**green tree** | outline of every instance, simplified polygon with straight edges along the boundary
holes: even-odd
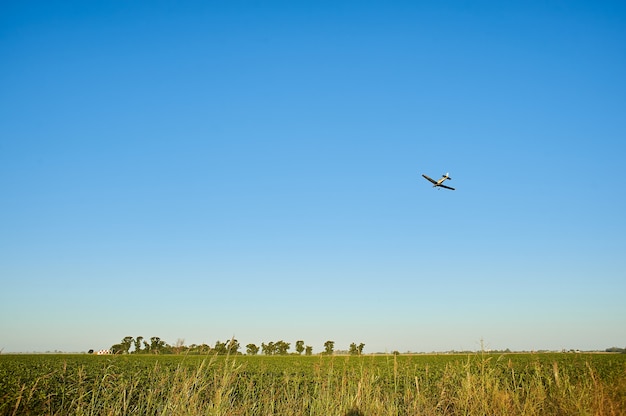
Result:
[[[144,338],[142,336],[138,336],[135,340],[135,348],[134,353],[138,354],[141,353],[141,342],[142,342]]]
[[[193,344],[189,347],[189,351],[192,353],[197,354],[206,354],[210,352],[211,348],[211,347],[204,343],[203,344],[197,345],[198,344]]]
[[[246,351],[248,355],[257,355],[259,351],[259,347],[254,344],[251,343],[246,346]]]
[[[295,349],[298,354],[301,355],[304,350],[305,350],[304,345],[304,341],[300,340],[299,339],[296,343]]]
[[[276,347],[275,353],[279,355],[287,355],[290,347],[290,343],[285,342],[281,340],[275,343],[275,349]]]
[[[358,348],[357,346],[354,342],[350,344],[349,349],[349,354],[352,355],[358,355]]]
[[[122,348],[121,353],[126,354],[128,354],[132,343],[133,341],[133,337],[129,336],[125,336],[127,337],[124,337],[120,344],[121,344]]]
[[[263,355],[274,355],[276,351],[276,347],[274,343],[275,342],[269,342],[268,344],[262,343],[261,347]]]
[[[352,343],[350,344],[349,353],[352,355],[361,355],[365,344],[361,343],[358,346],[356,343]]]
[[[173,354],[175,349],[172,345],[168,343],[164,343],[164,344],[159,350],[159,354]]]
[[[112,354],[122,354],[124,350],[124,346],[120,343],[119,344],[115,344],[109,348]],[[91,350],[92,352],[94,351],[92,350]]]
[[[232,338],[226,345],[227,353],[231,355],[236,355],[240,352],[238,352],[240,346],[239,342],[236,339]]]
[[[226,343],[222,342],[218,340],[215,344],[214,351],[219,355],[226,355],[228,351],[227,346],[226,348]]]
[[[150,352],[154,354],[159,354],[165,345],[166,345],[165,342],[160,339],[160,337],[151,337],[150,340],[151,341],[150,346]]]
[[[334,341],[329,340],[324,343],[324,345],[325,349],[324,354],[328,355],[332,355],[334,351]]]
[[[312,346],[306,346],[305,351],[305,355],[309,356],[312,355]]]

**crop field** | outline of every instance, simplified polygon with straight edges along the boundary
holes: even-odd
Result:
[[[349,416],[382,415],[626,415],[626,354],[477,354],[467,355],[286,356],[254,356],[132,355],[106,356],[82,355],[0,355],[0,415],[328,415]]]

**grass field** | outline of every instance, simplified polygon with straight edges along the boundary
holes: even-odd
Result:
[[[329,356],[164,356],[144,355],[98,356],[88,355],[0,355],[0,415],[324,415],[356,416],[361,415],[626,415],[626,354],[514,354],[496,355],[478,353],[473,355]]]

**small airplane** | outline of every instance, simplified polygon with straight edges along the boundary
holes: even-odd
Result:
[[[450,178],[448,173],[444,174],[446,175],[442,175],[442,178],[436,181],[433,179],[424,174],[422,174],[423,177],[432,183],[433,183],[433,187],[440,187],[445,188],[451,190],[455,190],[455,188],[444,185],[443,182],[446,180],[450,180],[453,178]]]

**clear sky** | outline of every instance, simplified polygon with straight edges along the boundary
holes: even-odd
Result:
[[[347,349],[351,342],[365,343],[364,352],[479,349],[481,338],[489,349],[603,349],[626,344],[626,5],[618,1],[492,2],[291,1],[273,2],[8,1],[0,6],[0,351],[83,351],[110,347],[126,336],[158,336],[167,342],[213,343],[235,337],[242,345],[282,340],[293,344],[300,339],[320,353],[326,340],[335,340],[335,349]],[[455,191],[433,189],[421,173],[437,178],[449,171]]]

